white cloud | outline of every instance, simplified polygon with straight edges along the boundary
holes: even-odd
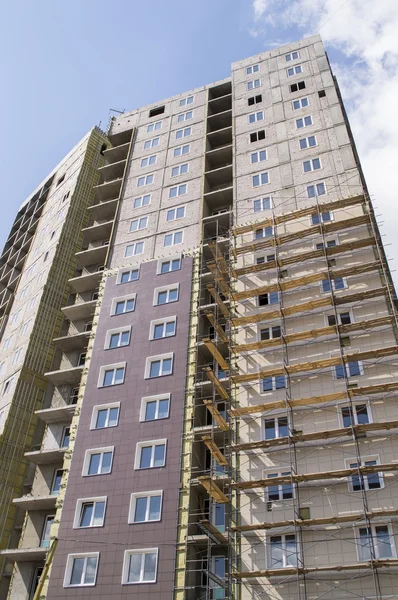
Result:
[[[388,256],[395,259],[390,266],[398,270],[398,240],[396,241],[398,226],[398,200],[396,192],[398,172],[398,120],[396,116],[396,108],[398,101],[398,2],[394,0],[348,0],[343,4],[342,0],[327,0],[321,3],[317,0],[255,0],[252,5],[255,19],[255,27],[266,40],[267,47],[271,47],[270,41],[287,29],[290,37],[294,28],[298,38],[320,32],[327,49],[336,48],[342,53],[342,59],[331,64],[337,76],[356,142],[370,193],[374,198],[377,214],[381,214],[380,221],[385,222],[381,230],[385,235],[384,242],[392,242],[393,246],[387,249]]]

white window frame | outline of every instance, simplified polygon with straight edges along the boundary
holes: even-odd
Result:
[[[335,279],[331,279],[331,290],[326,290],[326,292],[323,288],[323,279],[320,283],[320,289],[321,293],[331,293],[331,291],[340,291],[348,288],[347,279],[343,277],[339,277],[336,279],[342,279],[343,281],[343,287],[336,290],[335,287]]]
[[[173,374],[174,364],[174,353],[172,352],[151,356],[146,358],[145,370],[145,374],[144,379],[156,379],[159,377],[168,376]],[[171,359],[171,373],[163,375],[162,372],[159,376],[153,377],[150,376],[150,369],[153,362],[161,361],[162,362],[167,359]],[[163,368],[163,363],[162,366]]]
[[[155,165],[157,162],[157,154],[152,154],[154,155],[149,155],[141,159],[140,167],[143,168],[147,168],[147,167]]]
[[[396,549],[394,533],[390,522],[385,522],[381,523],[372,523],[369,525],[377,554],[377,545],[374,540],[377,540],[376,531],[376,527],[381,526],[386,526],[388,529],[392,558],[397,558],[397,554]],[[367,528],[369,527],[366,525],[355,527],[356,548],[358,561],[362,562],[370,560],[360,557],[361,548],[362,548],[360,541],[360,529]],[[376,556],[376,560],[380,557]],[[384,560],[381,557],[380,560]]]
[[[316,224],[313,224],[312,217],[318,213],[314,213],[310,215],[310,225],[312,226],[316,226],[320,224],[327,223],[334,221],[334,213],[331,211],[325,211],[319,213],[320,219],[320,223]],[[323,214],[327,212],[330,216],[330,220],[323,221]]]
[[[190,154],[191,148],[191,144],[184,144],[182,145],[177,147],[173,149],[173,156],[174,158],[182,156],[188,156],[186,155]],[[183,153],[183,151],[184,147],[188,147],[188,151],[185,153]],[[180,150],[180,151],[178,154],[177,151]]]
[[[112,473],[114,457],[114,446],[95,448],[86,449],[84,457],[82,472],[82,477],[93,477],[103,475],[108,475]],[[90,462],[91,455],[98,454],[104,455],[102,454],[112,452],[112,455],[109,472],[105,473],[94,473],[90,474],[88,473]],[[101,458],[100,465],[101,467],[102,465],[103,458]]]
[[[84,553],[78,553],[68,554],[67,559],[63,584],[64,589],[65,588],[90,587],[96,586],[97,575],[98,571],[99,558],[100,554],[99,552],[86,552]],[[96,569],[93,583],[88,583],[72,584],[70,583],[74,561],[75,558],[96,558]]]
[[[316,135],[315,134],[310,136],[304,137],[299,139],[299,147],[300,151],[301,151],[317,147],[318,145],[318,143]],[[314,145],[310,145],[309,143],[309,139],[314,137],[315,143]],[[305,140],[306,144],[306,146],[302,148],[300,142],[302,141]]]
[[[361,402],[360,401],[350,404],[343,403],[337,406],[339,424],[341,428],[345,428],[343,415],[342,412],[345,408],[353,409],[352,412],[353,421],[354,425],[359,425],[358,420],[357,407],[361,406],[365,406],[366,408],[369,423],[373,423],[373,417],[371,407],[371,403],[366,401]]]
[[[262,110],[260,111],[256,111],[254,112],[249,114],[248,117],[249,124],[254,124],[264,120],[265,116],[264,115],[264,111]]]
[[[274,207],[273,206],[272,196],[267,196],[265,197],[253,199],[253,212],[263,212],[269,210],[270,210]],[[254,203],[256,202],[260,202],[261,204],[261,210],[255,210],[255,206]],[[263,205],[265,200],[269,200],[270,205],[269,208],[263,208]]]
[[[104,526],[106,510],[107,506],[107,496],[103,496],[101,497],[79,498],[76,502],[75,512],[73,525],[73,529],[89,529],[98,527],[102,527]],[[91,524],[87,526],[81,526],[79,525],[82,512],[83,504],[90,503],[93,502],[94,504],[97,502],[104,502],[104,511],[102,523],[99,525],[95,525]]]
[[[179,298],[180,288],[180,284],[178,283],[174,283],[176,284],[171,284],[164,286],[155,288],[154,291],[153,302],[153,306],[163,306],[170,303],[178,302]],[[166,292],[167,292],[167,296],[169,291],[173,290],[177,288],[177,298],[176,300],[168,301],[164,303],[158,304],[158,297],[159,293]]]
[[[175,272],[182,269],[182,254],[181,253],[173,255],[166,259],[167,258],[158,259],[157,270],[157,275],[166,275],[169,273]],[[180,264],[179,268],[177,269],[171,270],[163,273],[162,270],[162,265],[165,263],[170,263],[177,260],[178,260]]]
[[[154,137],[144,142],[144,150],[151,149],[151,148],[159,146],[160,141],[160,137]],[[157,143],[153,143],[156,141],[157,141]]]
[[[262,82],[261,78],[257,78],[253,80],[247,82],[247,86],[246,86],[248,91],[252,91],[252,90],[260,88],[262,84]],[[257,83],[258,81],[258,85]]]
[[[126,245],[125,250],[125,258],[130,258],[135,256],[139,256],[143,254],[145,249],[145,242],[143,241],[137,241]],[[133,248],[133,250],[132,254],[129,253],[129,248]],[[143,248],[141,252],[137,252],[137,248],[139,249]]]
[[[177,122],[179,123],[183,123],[192,119],[193,119],[194,113],[195,112],[191,109],[187,111],[179,114],[178,114],[177,118]]]
[[[130,345],[131,339],[131,326],[123,326],[125,327],[121,327],[108,330],[106,332],[104,348],[106,350],[110,350],[120,348],[122,348]],[[125,333],[126,332],[130,333],[129,334],[129,339],[128,344],[121,345],[115,346],[113,349],[109,346],[112,335]]]
[[[155,341],[161,339],[166,339],[176,336],[177,330],[177,316],[173,316],[167,317],[160,318],[162,319],[151,320],[150,324],[149,337],[149,341]],[[155,327],[158,325],[163,325],[163,332],[167,323],[171,323],[174,322],[174,333],[169,336],[163,336],[159,338],[154,338]]]
[[[268,153],[267,149],[264,149],[252,152],[251,151],[250,158],[251,164],[257,164],[268,160]],[[265,154],[265,158],[263,159],[261,159],[260,153],[261,153],[264,152]],[[257,160],[253,161],[253,157],[256,156]]]
[[[125,550],[124,554],[123,563],[122,579],[121,581],[122,585],[135,585],[153,583],[157,583],[158,564],[158,560],[159,548],[146,548],[144,549],[139,549]],[[135,582],[129,582],[128,577],[130,558],[132,554],[156,554],[155,579],[151,580],[142,580]],[[142,560],[141,572],[143,573],[143,562]]]
[[[8,394],[13,390],[14,386],[15,377],[13,376],[10,377],[4,381],[3,386],[2,395],[4,396]]]
[[[270,179],[269,172],[267,171],[265,172],[260,172],[255,174],[251,176],[252,180],[252,188],[255,188],[260,187],[264,185],[269,185],[270,183]],[[261,180],[263,175],[266,175],[268,180],[264,183],[263,184]],[[259,177],[259,184],[257,185],[255,185],[254,180],[255,177]]]
[[[133,200],[133,209],[143,208],[145,206],[149,206],[151,203],[151,194],[145,194],[143,195],[138,197]],[[149,198],[149,202],[147,203],[143,203],[144,198],[148,198],[147,197]],[[140,200],[141,202],[139,206],[135,206],[135,203]]]
[[[182,163],[178,165],[172,167],[171,173],[171,177],[176,177],[190,173],[189,172],[189,162],[185,163]],[[187,167],[187,170],[183,173],[181,173],[181,170],[183,167]],[[178,169],[178,173],[173,174],[173,170],[176,170],[174,169]]]
[[[147,133],[148,133],[162,129],[163,121],[164,120],[162,120],[151,123],[150,122],[147,126]]]
[[[125,379],[126,371],[126,367],[127,363],[125,362],[119,362],[121,363],[117,363],[106,365],[102,365],[100,368],[99,376],[97,386],[99,388],[105,388],[112,387],[116,385],[120,385],[124,383]],[[105,374],[106,371],[113,370],[116,372],[116,369],[118,369],[123,367],[124,371],[123,381],[119,383],[114,383],[109,386],[104,386],[103,383],[104,378]]]
[[[360,373],[357,375],[350,375],[349,370],[349,364],[351,363],[344,363],[344,365],[336,365],[340,367],[344,366],[347,378],[358,377],[362,376],[364,375],[364,371],[363,362],[359,360],[353,361],[355,360],[349,362],[357,362],[358,364]],[[338,380],[343,380],[343,378],[339,377],[338,379],[336,371],[336,366],[332,366],[333,379]]]
[[[305,97],[296,98],[291,101],[292,103],[292,109],[293,111],[302,109],[307,107],[310,106],[310,100],[308,96],[303,96]],[[302,102],[303,100],[307,100],[307,105],[306,103],[303,107]],[[299,102],[300,106],[296,108],[294,105],[297,102]]]
[[[183,195],[187,194],[188,190],[188,185],[187,183],[183,183],[175,186],[170,187],[169,190],[169,199],[173,199]],[[176,195],[171,196],[171,190],[176,190]],[[180,192],[180,188],[185,188],[185,191]]]
[[[137,298],[137,293],[134,293],[127,295],[113,298],[112,301],[110,315],[113,316],[119,316],[123,314],[127,314],[135,311],[136,304]],[[133,300],[134,304],[134,308],[130,311],[124,311],[121,313],[117,314],[116,312],[116,308],[118,303],[123,302],[128,303],[126,302],[130,300]]]
[[[269,340],[276,339],[281,339],[281,336],[276,336],[274,338],[273,334],[272,329],[276,327],[280,327],[281,331],[281,335],[282,335],[282,329],[281,325],[277,325],[265,326],[258,325],[258,341],[261,341],[261,331],[264,330],[268,329],[268,330],[270,334]]]
[[[303,162],[303,174],[311,173],[315,171],[321,170],[323,168],[322,166],[322,162],[320,157],[314,157],[316,158],[307,159],[304,161]],[[304,163],[305,164],[306,163],[309,162],[311,167],[310,170],[305,171]],[[318,160],[320,165],[319,168],[315,168],[314,165],[314,161],[317,160]]]
[[[165,419],[169,417],[170,413],[171,393],[163,393],[165,394],[160,394],[149,396],[142,397],[141,401],[140,414],[140,422],[147,423]],[[157,417],[154,419],[148,419],[150,420],[145,419],[146,408],[148,403],[156,401],[157,405],[156,413],[158,414],[159,406],[159,401],[167,399],[169,404],[168,407],[168,411],[167,416],[161,418]]]
[[[163,490],[154,490],[156,491],[136,492],[132,493],[130,497],[128,520],[128,524],[141,524],[158,522],[162,520],[163,496]],[[149,498],[156,496],[160,496],[160,500],[159,519],[146,519],[143,521],[134,521],[134,515],[136,507],[136,502],[138,498]],[[149,509],[149,502],[148,507]]]
[[[297,533],[279,533],[276,532],[267,534],[267,565],[269,569],[273,569],[296,568],[299,563],[300,557],[300,546],[298,537],[299,537]],[[272,565],[272,549],[271,538],[273,537],[280,537],[284,540],[283,543],[283,548],[284,552],[283,559],[283,564],[279,567]],[[297,557],[295,565],[289,564],[287,555],[286,544],[286,536],[290,536],[295,535],[296,557]]]
[[[298,60],[300,58],[300,54],[299,50],[295,50],[285,55],[285,62],[290,62],[294,60]],[[297,53],[297,57],[295,57],[294,59],[293,54]]]
[[[364,491],[370,492],[383,489],[385,486],[384,477],[384,473],[376,471],[373,473],[377,473],[380,484],[380,488],[369,488],[368,478],[368,474],[364,474],[363,476]],[[379,455],[372,455],[368,456],[360,456],[360,465],[364,467],[366,462],[376,462],[377,465],[381,464],[380,457]],[[356,457],[345,459],[345,469],[357,468],[355,467],[351,467],[352,463],[358,464],[358,461]],[[362,491],[353,489],[352,479],[353,475],[349,475],[347,479],[348,487],[350,493],[356,493]]]
[[[268,489],[272,486],[268,486],[265,490],[265,498],[266,502],[274,503],[279,502],[285,503],[294,501],[296,497],[296,484],[294,483],[289,484],[277,483],[274,487],[278,487],[279,499],[269,499]],[[277,467],[276,468],[272,468],[263,471],[263,480],[271,480],[273,475],[279,477],[291,475],[291,469],[286,468],[286,471]],[[283,485],[291,485],[292,491],[292,498],[283,498]],[[263,431],[264,429],[264,423],[263,425]]]
[[[262,377],[260,381],[260,394],[267,394],[276,391],[284,389],[286,389],[286,376],[284,376],[285,378],[285,387],[281,388],[277,388],[276,385],[276,379],[277,377],[281,377],[284,375],[273,375],[275,376],[270,376]],[[263,390],[263,379],[272,379],[271,386],[272,384],[272,389],[270,390]]]
[[[179,231],[174,231],[164,234],[163,241],[163,247],[165,248],[169,248],[173,246],[182,244],[184,240],[184,230],[177,230]],[[181,234],[181,241],[177,242],[175,242],[175,238],[177,234]],[[170,244],[166,244],[166,238],[170,237],[171,236],[172,243]]]
[[[137,177],[137,182],[136,187],[144,187],[144,186],[153,184],[155,180],[155,173],[149,173],[146,175],[144,175]],[[144,180],[144,183],[138,183],[142,180]],[[151,178],[153,178],[149,181],[147,181]]]
[[[260,67],[259,63],[257,63],[246,67],[246,75],[251,75],[260,71]]]
[[[178,205],[180,206],[176,206],[169,209],[167,209],[166,216],[166,222],[171,222],[177,220],[179,220],[185,218],[185,215],[186,205]],[[174,215],[175,214],[174,218],[170,219],[168,219],[168,215],[171,211],[175,211]],[[183,213],[185,213],[181,216],[177,216],[177,210],[179,209],[183,209]]]
[[[296,119],[295,120],[296,129],[299,130],[304,129],[307,127],[313,126],[313,124],[314,124],[312,115],[305,115]],[[312,120],[310,121],[312,122],[307,125],[305,122],[305,118],[307,118],[308,117]],[[299,127],[298,125],[298,121],[302,119],[303,123],[302,127]]]
[[[299,65],[294,65],[293,67],[289,67],[286,69],[287,77],[289,78],[293,76],[302,75],[304,72],[303,65],[301,64],[297,64]],[[293,73],[289,73],[290,68],[291,70],[292,68],[294,72]]]
[[[351,324],[355,322],[352,310],[351,308],[346,309],[342,308],[338,308],[337,313],[337,323],[338,325],[342,325],[341,320],[341,316],[340,318],[341,313],[349,313],[350,317],[350,324]],[[336,326],[334,325],[330,325],[329,322],[328,317],[331,316],[335,316],[335,313],[331,314],[330,313],[324,315],[324,320],[325,326],[329,327]]]
[[[15,350],[14,353],[12,361],[12,365],[13,365],[17,364],[20,360],[22,351],[23,351],[24,347],[22,346],[21,346]]]
[[[306,188],[307,198],[312,199],[310,198],[314,198],[328,194],[327,193],[327,187],[325,181],[320,181],[320,182],[308,185]],[[323,185],[324,189],[325,190],[323,194],[318,194],[318,190],[316,189],[318,185]],[[314,196],[310,196],[308,191],[312,186],[316,192]]]
[[[134,470],[144,470],[162,468],[166,465],[167,453],[167,437],[162,439],[140,441],[136,443],[136,447],[134,465]],[[149,447],[155,448],[153,447],[157,446],[165,446],[164,461],[163,465],[155,466],[152,464],[154,460],[154,450],[152,452],[151,461],[151,465],[148,467],[140,467],[141,455],[142,448]]]
[[[127,269],[123,269],[119,270],[117,277],[117,280],[116,284],[119,285],[124,285],[128,283],[132,283],[139,280],[140,274],[140,267],[138,266],[136,267]],[[137,279],[133,279],[128,281],[129,282],[122,282],[122,278],[124,274],[134,272],[138,272],[138,276]]]
[[[188,126],[190,127],[186,127],[176,130],[175,137],[176,141],[178,139],[183,139],[192,135],[192,126]]]
[[[195,96],[193,95],[189,95],[191,96],[188,96],[179,100],[179,107],[182,107],[193,104],[194,102]]]
[[[92,410],[92,414],[90,426],[90,430],[101,431],[109,428],[118,426],[120,415],[120,406],[121,404],[119,400],[118,402],[114,402],[100,405],[95,405]],[[114,425],[107,425],[104,427],[99,427],[101,428],[96,427],[97,417],[98,419],[98,413],[102,410],[107,410],[114,408],[118,408],[118,414],[117,423]]]
[[[148,226],[149,216],[145,215],[136,218],[130,221],[129,228],[129,233],[145,230]],[[137,227],[133,230],[132,227],[133,223],[137,223]],[[141,221],[144,222],[144,226],[141,226]]]

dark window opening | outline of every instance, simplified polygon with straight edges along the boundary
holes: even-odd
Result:
[[[103,155],[104,155],[104,153],[107,149],[107,145],[105,144],[103,144],[100,150],[100,154]]]
[[[56,186],[58,186],[63,182],[65,178],[65,174],[63,174],[58,180],[56,184]]]
[[[262,101],[262,94],[258,95],[248,98],[248,105],[251,106],[255,104],[263,102]]]
[[[302,81],[290,85],[290,90],[292,93],[297,91],[302,90],[306,88],[306,85],[304,81]]]
[[[318,93],[319,98],[321,98],[326,97],[326,93],[325,90],[320,90]]]
[[[268,298],[268,294],[262,294],[264,295],[259,295],[258,300],[258,302],[259,306],[265,306],[269,304]]]
[[[259,131],[251,133],[250,136],[250,141],[251,143],[265,139],[265,130],[259,130]]]
[[[149,112],[149,118],[154,117],[164,113],[165,111],[165,106],[161,106],[151,109]]]

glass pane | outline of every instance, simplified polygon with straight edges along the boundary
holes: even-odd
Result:
[[[155,377],[160,375],[160,370],[161,362],[159,361],[152,361],[150,367],[150,377]]]
[[[105,371],[103,383],[104,386],[107,386],[112,385],[113,381],[113,377],[114,371],[112,370],[107,370],[109,371]]]
[[[82,527],[87,527],[91,525],[91,521],[93,512],[93,508],[94,504],[91,502],[92,503],[87,503],[83,504],[81,513],[80,524],[78,524]]]
[[[167,261],[167,262],[162,263],[161,268],[161,273],[167,273],[169,270],[170,266],[170,262]]]
[[[119,383],[123,383],[124,375],[124,368],[122,367],[123,368],[118,368],[116,369],[115,380],[115,384]]]
[[[282,437],[287,436],[289,435],[288,420],[286,417],[283,417],[278,419],[278,423],[279,433],[278,437]]]
[[[167,301],[167,291],[163,291],[158,293],[158,305],[163,304],[165,304]]]
[[[130,344],[129,343],[130,334],[127,330],[126,332],[122,332],[121,337],[121,344],[122,346]]]
[[[356,405],[356,410],[357,420],[358,424],[364,424],[369,423],[369,418],[367,409],[366,405],[358,405],[357,407]]]
[[[341,379],[345,377],[344,366],[342,365],[337,365],[335,368],[336,377],[337,379]]]
[[[349,375],[352,376],[357,376],[361,374],[359,362],[350,362],[348,365],[349,371]]]
[[[95,503],[94,513],[93,524],[98,526],[102,525],[104,516],[105,504],[105,502],[101,501],[99,501]]]
[[[292,566],[297,566],[297,553],[295,536],[293,535],[287,535],[286,538],[286,561],[287,565]]]
[[[225,505],[223,504],[215,504],[214,511],[214,524],[217,528],[219,531],[224,532],[225,530]]]
[[[274,419],[270,419],[265,421],[265,439],[275,439],[276,437],[276,432],[275,421]]]
[[[163,362],[163,366],[162,373],[163,375],[170,374],[172,369],[172,359],[165,359]]]
[[[286,387],[285,384],[285,375],[275,376],[275,388],[278,389],[282,389]]]
[[[54,521],[54,517],[47,517],[46,520],[44,529],[40,546],[43,547],[48,547],[50,543],[50,530],[52,525]]]
[[[144,569],[143,580],[146,581],[152,581],[155,579],[156,575],[156,554],[154,553],[149,553],[144,555]]]
[[[157,445],[155,446],[154,459],[154,466],[162,466],[164,465],[165,453],[165,446],[163,445]]]
[[[273,536],[271,539],[271,567],[276,568],[280,568],[284,566],[284,553],[282,544],[282,540],[281,536]]]
[[[108,413],[107,409],[103,409],[98,411],[97,416],[96,424],[96,428],[102,428],[106,426],[106,422],[107,414]]]
[[[343,426],[345,427],[349,427],[351,426],[353,422],[351,408],[349,407],[344,407],[343,409],[342,407]]]
[[[163,399],[159,401],[158,418],[165,418],[168,416],[169,406],[169,400],[167,399]]]
[[[105,452],[103,455],[101,470],[101,473],[109,473],[111,469],[112,456],[112,452]]]
[[[371,534],[369,528],[360,528],[359,532],[360,536],[359,542],[360,546],[360,550],[359,554],[361,560],[369,560],[371,557]]]
[[[171,261],[173,262],[172,263],[171,268],[172,271],[177,270],[180,268],[180,259],[175,259]]]
[[[156,419],[156,410],[157,402],[155,401],[148,401],[146,405],[145,416],[145,420],[152,420]]]
[[[263,391],[271,391],[272,389],[272,378],[270,377],[263,379]]]
[[[62,476],[63,471],[57,471],[55,477],[52,490],[52,494],[56,494],[59,492],[61,484]]]
[[[125,311],[127,312],[132,311],[134,310],[134,306],[135,302],[134,299],[129,299],[128,301],[127,299]]]
[[[375,542],[376,558],[388,558],[392,557],[392,550],[388,528],[387,526],[379,526],[375,528],[376,536]]]
[[[134,522],[144,522],[146,519],[146,514],[148,497],[137,497],[136,500],[134,518]]]
[[[171,289],[173,290],[169,290],[169,302],[176,301],[178,298],[178,290],[176,289]]]
[[[88,584],[90,583],[94,583],[95,581],[95,577],[97,562],[97,558],[95,557],[90,557],[88,558],[87,559],[86,570],[84,579],[84,583]]]
[[[214,573],[218,578],[223,579],[225,578],[225,558],[223,557],[215,557],[214,560]]]
[[[113,426],[117,425],[118,420],[119,408],[110,408],[109,411],[108,426]]]
[[[170,323],[166,323],[165,334],[166,336],[170,336],[174,335],[175,331],[175,322],[168,322]]]
[[[151,445],[147,447],[142,447],[141,449],[140,464],[140,468],[149,468],[151,465],[152,449]]]
[[[153,335],[154,339],[159,339],[163,337],[163,324],[156,324],[154,328],[154,333]]]
[[[81,583],[83,574],[84,564],[85,559],[83,558],[74,558],[73,561],[71,576],[70,580],[70,584],[74,585],[78,585]]]
[[[124,301],[120,302],[117,302],[115,312],[116,315],[121,314],[124,312],[124,305],[125,305]]]
[[[99,472],[100,458],[102,456],[98,453],[96,454],[92,454],[90,457],[89,465],[88,474],[96,474]]]
[[[149,520],[156,520],[160,519],[160,514],[161,496],[152,496],[151,498],[150,496],[149,515]]]

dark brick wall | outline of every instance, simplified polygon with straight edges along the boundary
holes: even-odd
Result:
[[[48,595],[49,600],[72,598],[93,598],[105,600],[137,597],[158,600],[171,597],[174,583],[174,568],[180,474],[181,446],[186,374],[192,267],[192,260],[186,257],[182,262],[182,269],[168,274],[156,275],[157,260],[141,265],[139,281],[116,286],[116,277],[107,280],[81,414],[60,526],[58,547],[54,558]],[[124,550],[129,549],[159,547],[158,575],[156,584],[121,585]],[[68,553],[100,551],[96,587],[62,588]],[[131,492],[163,490],[162,518],[160,522],[143,524],[127,524]],[[106,495],[108,499],[104,527],[79,530],[72,528],[77,498]],[[136,442],[167,437],[166,467],[134,471]],[[112,473],[105,475],[81,477],[85,450],[102,446],[115,446]],[[170,415],[168,419],[143,423],[139,422],[141,397],[165,392],[171,392]],[[93,406],[119,400],[121,405],[118,427],[89,431]],[[174,367],[172,375],[151,380],[144,380],[145,363],[147,356],[174,351]],[[126,360],[127,365],[124,385],[101,389],[97,388],[100,366]],[[150,320],[177,314],[177,336],[161,340],[149,341]],[[106,331],[127,324],[133,325],[130,346],[112,350],[104,350]],[[152,306],[154,288],[176,282],[180,284],[179,301],[161,306]],[[134,313],[110,317],[112,298],[126,295],[132,292],[138,293]]]

